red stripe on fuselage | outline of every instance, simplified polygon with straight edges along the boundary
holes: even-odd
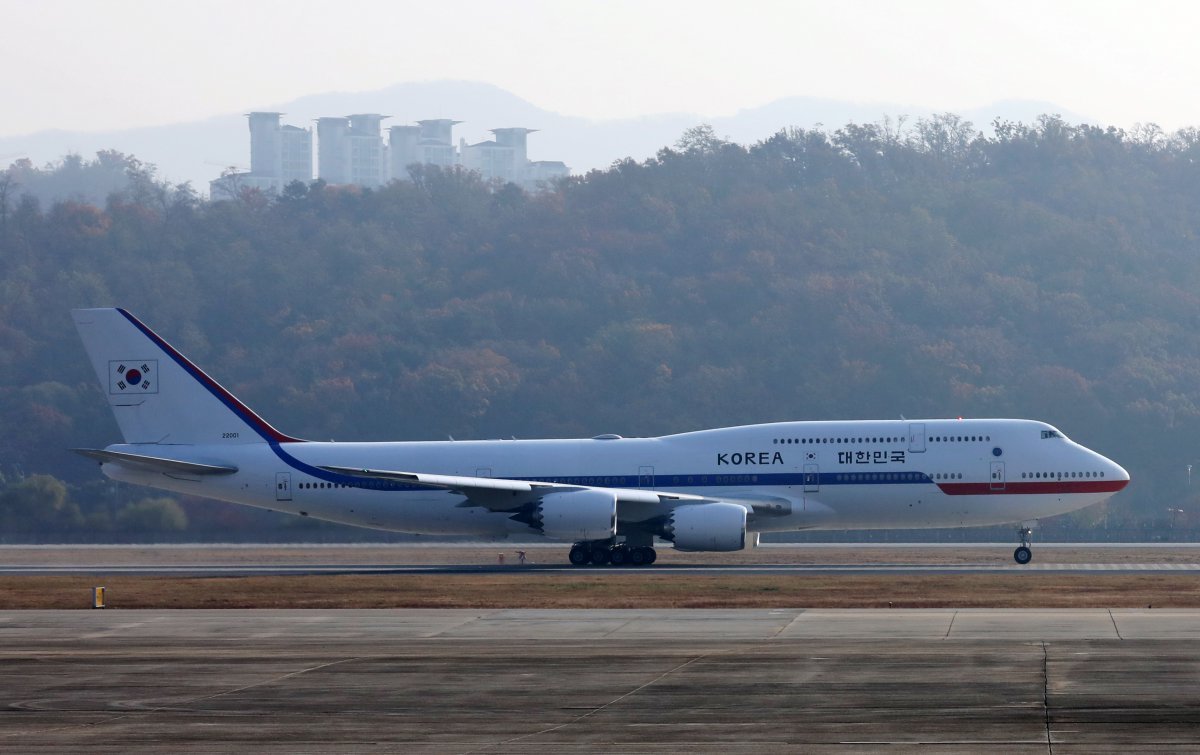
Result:
[[[936,483],[940,490],[947,495],[1040,495],[1106,493],[1116,493],[1128,486],[1129,480],[1041,480],[1037,481],[994,483],[989,482],[967,483]]]

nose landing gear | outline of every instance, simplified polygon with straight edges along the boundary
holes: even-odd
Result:
[[[1032,556],[1031,544],[1032,528],[1028,526],[1022,525],[1018,530],[1018,535],[1020,538],[1021,545],[1014,550],[1014,559],[1018,564],[1023,565],[1030,563]]]

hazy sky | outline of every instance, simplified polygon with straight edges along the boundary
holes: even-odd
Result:
[[[0,0],[1,136],[52,128],[102,130],[174,122],[270,106],[306,94],[374,89],[405,81],[456,79],[490,82],[551,111],[600,119],[675,111],[718,117],[787,96],[806,95],[858,102],[883,102],[947,110],[974,107],[1005,99],[1045,100],[1104,123],[1156,122],[1168,129],[1200,124],[1200,66],[1197,57],[1200,4],[1181,2],[970,0],[731,2],[640,0],[540,0],[331,2],[327,0]]]

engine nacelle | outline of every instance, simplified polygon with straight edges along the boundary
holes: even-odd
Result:
[[[746,530],[747,512],[743,506],[727,503],[706,503],[680,506],[674,509],[664,528],[667,539],[673,540],[676,549],[688,551],[736,551],[746,548],[747,534]]]
[[[541,500],[535,515],[538,526],[547,537],[569,541],[608,539],[615,536],[617,524],[617,499],[615,494],[599,490],[582,490],[547,494]]]

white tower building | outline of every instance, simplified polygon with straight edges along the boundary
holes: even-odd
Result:
[[[287,184],[296,179],[308,184],[312,179],[312,135],[311,130],[280,124],[282,113],[276,112],[257,111],[246,114],[250,133],[250,172],[230,172],[210,183],[210,194],[214,199],[235,198],[244,190],[255,189],[269,193],[278,193]]]
[[[349,121],[343,117],[323,117],[317,119],[318,157],[318,177],[327,183],[335,185],[350,183],[349,157],[346,136],[349,129]]]
[[[356,114],[347,116],[349,127],[346,136],[349,147],[350,183],[365,187],[375,188],[383,185],[385,181],[384,147],[381,132],[381,121],[391,116],[376,114]]]

